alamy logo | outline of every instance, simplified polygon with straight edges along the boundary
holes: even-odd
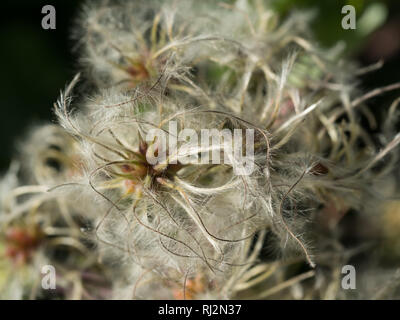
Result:
[[[346,5],[342,7],[341,13],[346,15],[342,18],[341,26],[342,24],[342,28],[346,30],[351,29],[356,29],[356,11],[354,6],[350,5]]]
[[[56,289],[56,272],[54,266],[50,265],[45,265],[44,267],[43,265],[41,272],[43,276],[41,284],[43,289],[48,290],[52,290]]]
[[[183,129],[178,133],[176,121],[169,121],[168,135],[164,129],[152,128],[147,134],[145,140],[151,145],[146,154],[146,159],[148,163],[152,165],[173,164],[181,163],[182,164],[226,164],[232,166],[236,175],[249,175],[253,172],[254,166],[254,129],[235,129],[231,130],[227,129],[220,130],[216,129],[202,129],[199,136],[196,130],[188,128]],[[245,144],[243,137],[243,132],[245,132]]]
[[[342,274],[346,274],[345,275],[342,279],[341,285],[343,289],[347,290],[350,289],[356,289],[356,271],[354,266],[350,265],[346,265],[342,267]]]
[[[45,5],[44,7],[43,5],[41,12],[42,14],[46,14],[42,19],[41,24],[43,29],[56,29],[56,11],[54,6],[50,5]]]

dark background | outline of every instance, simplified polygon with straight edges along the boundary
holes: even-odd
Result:
[[[1,77],[0,78],[0,171],[6,169],[15,150],[14,144],[23,137],[30,125],[54,119],[51,107],[57,98],[59,93],[73,76],[77,68],[71,48],[73,43],[70,37],[70,32],[80,1],[60,1],[54,0],[48,1],[30,0],[1,3],[0,38],[1,47],[0,56]],[[52,4],[56,9],[56,30],[45,30],[41,28],[42,12],[42,7],[47,4]]]
[[[83,1],[73,0],[66,1],[58,0],[43,1],[39,0],[27,0],[25,1],[2,1],[0,7],[1,12],[0,29],[0,65],[1,69],[0,88],[0,171],[4,171],[8,166],[13,153],[15,153],[15,143],[23,137],[30,125],[54,119],[52,107],[60,92],[78,70],[77,53],[72,52],[73,42],[70,38],[74,20]],[[351,1],[331,0],[271,0],[282,13],[289,12],[293,7],[310,8],[319,10],[312,27],[322,45],[330,45],[341,39],[347,42],[352,51],[348,53],[364,65],[370,64],[382,58],[387,62],[382,69],[362,78],[361,86],[364,90],[400,81],[400,1],[396,0],[355,0]],[[384,3],[388,10],[388,16],[385,23],[373,33],[360,39],[354,31],[341,29],[341,7],[346,4],[354,4],[357,9],[357,18],[368,4],[374,2]],[[56,30],[44,30],[41,26],[42,15],[41,10],[45,4],[52,4],[56,9]],[[395,97],[399,95],[399,91],[372,100],[370,104],[376,114],[380,115]]]

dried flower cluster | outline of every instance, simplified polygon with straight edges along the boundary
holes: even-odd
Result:
[[[20,148],[21,154],[1,182],[0,243],[1,256],[0,275],[1,296],[8,298],[38,298],[89,299],[94,298],[153,299],[308,298],[343,298],[345,293],[340,289],[340,269],[354,253],[340,245],[336,231],[341,220],[351,210],[362,212],[367,218],[379,212],[383,203],[382,185],[390,179],[397,157],[392,151],[400,141],[394,129],[398,99],[391,107],[385,123],[379,126],[365,104],[369,98],[400,86],[385,87],[363,95],[357,88],[355,77],[365,71],[342,59],[339,47],[329,50],[319,49],[308,32],[309,16],[298,12],[283,19],[265,1],[240,0],[232,4],[222,2],[186,1],[102,1],[87,5],[82,12],[75,35],[80,48],[82,70],[61,95],[54,108],[59,124],[34,128]],[[213,153],[229,157],[226,144],[211,139],[208,144],[190,147],[184,155],[167,146],[165,161],[149,162],[149,155],[156,155],[163,148],[160,139],[145,139],[153,128],[171,134],[171,121],[179,131],[192,128],[200,137],[204,129],[234,131],[254,130],[254,168],[250,174],[240,175],[234,170],[236,158],[227,163],[186,163],[183,158]],[[42,265],[53,265],[57,271],[57,292],[41,290]],[[378,142],[368,132],[367,126],[380,128]],[[86,82],[76,100],[73,89]]]

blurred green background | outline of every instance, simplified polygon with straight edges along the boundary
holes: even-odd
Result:
[[[23,1],[2,1],[1,6],[2,15],[0,33],[1,50],[0,55],[1,70],[0,85],[0,171],[4,171],[8,166],[12,155],[15,151],[15,142],[23,138],[30,124],[54,120],[51,108],[60,91],[71,79],[78,69],[76,62],[77,53],[72,53],[73,41],[69,38],[74,19],[83,1],[73,0],[66,1],[56,0],[45,1],[37,0],[25,0]],[[364,66],[384,58],[385,64],[382,69],[364,77],[361,85],[365,90],[395,82],[400,80],[400,0],[271,0],[274,6],[284,15],[294,8],[315,10],[315,16],[312,27],[316,37],[323,46],[329,46],[342,39],[347,45],[347,54],[358,60]],[[341,9],[346,4],[354,5],[357,11],[357,30],[342,30],[341,25],[342,16]],[[56,30],[45,30],[41,29],[42,7],[48,3],[56,7]],[[372,100],[372,106],[377,112],[389,104],[395,93]]]

